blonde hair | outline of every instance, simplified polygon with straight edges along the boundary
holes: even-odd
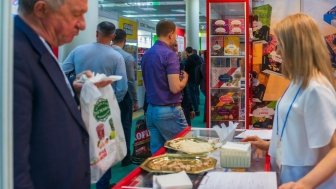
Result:
[[[302,87],[306,88],[311,78],[315,75],[319,73],[325,76],[333,86],[336,89],[335,79],[331,65],[330,55],[322,35],[317,26],[311,17],[302,13],[298,13],[287,17],[278,23],[274,29],[274,32],[277,38],[278,44],[277,48],[281,55],[283,60],[282,67],[282,71],[285,76],[296,84],[302,81]]]

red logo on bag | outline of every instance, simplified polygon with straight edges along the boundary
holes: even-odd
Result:
[[[107,155],[107,153],[106,149],[103,149],[103,150],[99,152],[99,158],[100,160],[104,159]]]

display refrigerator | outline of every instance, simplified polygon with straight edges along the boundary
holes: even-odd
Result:
[[[207,14],[207,58],[206,62],[207,92],[206,96],[207,122],[207,127],[212,127],[217,126],[222,127],[230,122],[239,123],[237,128],[245,129],[249,127],[249,98],[250,90],[249,73],[250,68],[249,64],[250,58],[249,48],[250,44],[249,39],[249,0],[206,0]]]

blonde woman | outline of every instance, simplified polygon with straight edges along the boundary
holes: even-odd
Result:
[[[294,15],[288,16],[277,24],[274,31],[278,41],[278,45],[277,49],[283,60],[282,66],[284,76],[288,78],[291,82],[288,88],[283,95],[278,101],[275,113],[273,128],[273,135],[270,143],[263,141],[256,137],[251,137],[243,140],[249,141],[256,146],[263,149],[269,149],[269,153],[272,158],[272,167],[278,167],[280,179],[281,189],[294,188],[317,188],[330,189],[336,187],[336,136],[335,132],[336,126],[336,104],[335,79],[332,73],[331,62],[325,42],[317,26],[314,22],[312,18],[304,14],[300,13]]]

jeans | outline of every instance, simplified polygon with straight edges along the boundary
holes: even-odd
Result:
[[[121,116],[121,120],[125,136],[126,143],[127,147],[127,154],[125,158],[125,159],[129,159],[131,154],[130,149],[130,140],[131,134],[132,120],[133,106],[131,98],[128,92],[127,92],[124,98],[119,104]]]
[[[191,83],[188,83],[189,90],[193,106],[195,113],[198,112],[199,112],[199,85],[189,82]]]
[[[150,133],[150,146],[152,154],[158,151],[164,144],[168,140],[172,139],[184,129],[187,125],[187,123],[181,106],[156,106],[149,104],[146,115],[146,123]]]
[[[186,120],[187,124],[190,125],[191,125],[191,119],[190,115],[191,111],[190,112],[190,107],[185,108],[184,106],[183,110]]]

